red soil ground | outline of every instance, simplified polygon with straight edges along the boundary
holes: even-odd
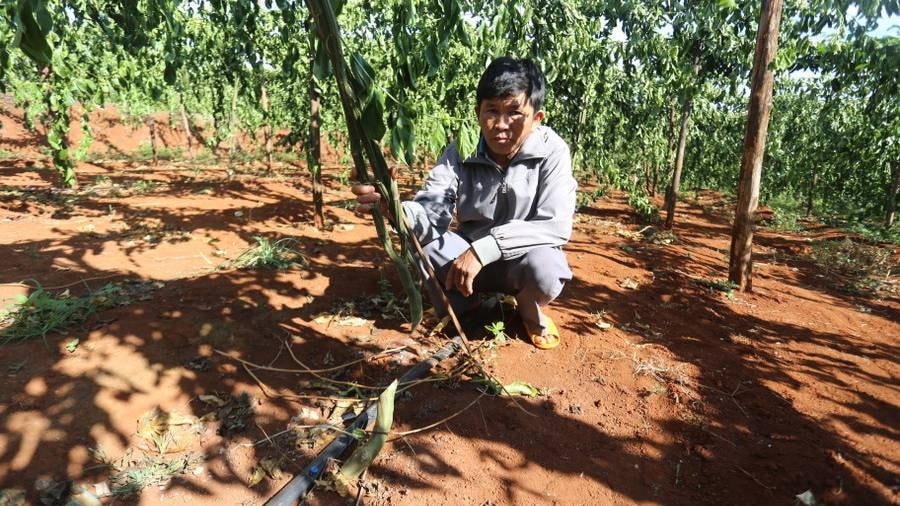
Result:
[[[545,504],[791,504],[806,490],[824,504],[897,504],[900,473],[898,353],[900,306],[896,298],[857,297],[834,289],[835,279],[812,264],[805,254],[824,231],[798,235],[761,230],[756,237],[754,291],[729,298],[701,283],[726,277],[729,227],[721,197],[703,194],[678,206],[676,244],[655,245],[631,234],[643,228],[620,196],[605,197],[580,211],[568,254],[576,277],[549,310],[563,331],[562,346],[543,353],[521,339],[515,320],[507,320],[511,340],[482,353],[491,372],[504,383],[523,380],[543,390],[537,398],[481,395],[478,385],[461,378],[415,386],[397,402],[394,431],[407,431],[439,422],[436,427],[389,441],[367,474],[366,504],[432,505]],[[129,498],[104,498],[104,504],[262,504],[308,463],[313,451],[279,435],[294,415],[327,416],[334,403],[295,396],[327,395],[304,375],[255,369],[255,380],[237,361],[213,352],[212,348],[265,366],[298,369],[285,346],[310,368],[332,367],[361,357],[366,360],[331,377],[381,386],[441,345],[443,335],[410,335],[403,320],[376,315],[361,323],[318,315],[355,300],[357,311],[382,293],[378,280],[396,278],[378,245],[369,219],[346,209],[350,194],[328,172],[327,231],[314,229],[306,172],[281,164],[275,176],[262,176],[258,166],[225,167],[180,161],[155,167],[120,159],[148,140],[147,132],[122,126],[111,111],[96,112],[94,162],[78,165],[79,191],[57,191],[39,136],[22,127],[20,113],[6,104],[0,118],[0,298],[4,307],[39,283],[50,291],[82,295],[114,281],[131,288],[131,299],[59,334],[0,346],[0,489],[24,489],[29,503],[40,504],[40,483],[72,481],[94,492],[112,473],[97,462],[97,448],[112,460],[145,455],[137,420],[153,408],[200,416],[217,409],[199,397],[213,394],[224,400],[247,392],[254,412],[243,430],[202,432],[183,444],[202,460],[164,486],[152,486]],[[253,244],[253,236],[293,237],[306,263],[283,271],[215,269]],[[279,459],[285,474],[248,487],[254,466],[264,458]],[[333,492],[317,486],[311,504],[347,503]],[[183,134],[166,129],[162,139],[171,146],[184,144]]]

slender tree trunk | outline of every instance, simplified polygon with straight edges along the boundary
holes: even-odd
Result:
[[[665,168],[667,177],[670,178],[674,170],[674,162],[675,156],[673,151],[675,140],[675,131],[677,108],[677,99],[673,97],[670,103],[668,122],[667,143]],[[654,181],[654,197],[658,189],[658,181]]]
[[[184,103],[184,99],[182,94],[179,94],[179,99],[180,101],[179,106],[182,125],[183,130],[184,130],[188,146],[188,155],[193,159],[193,135],[191,129],[190,124]]]
[[[811,179],[807,201],[806,214],[807,217],[811,216],[812,214],[814,203],[814,197],[817,185],[818,173],[814,172]]]
[[[272,143],[273,131],[270,120],[269,107],[269,102],[267,93],[267,89],[264,83],[261,86],[261,104],[264,115],[264,129],[263,129],[265,144],[265,150],[267,170],[269,173],[273,173]]]
[[[895,218],[896,202],[897,198],[900,193],[900,163],[895,159],[891,161],[892,184],[888,193],[886,207],[887,209],[885,225],[888,229],[893,225]]]
[[[321,141],[320,126],[320,91],[312,70],[315,58],[315,51],[311,53],[310,66],[309,93],[310,101],[309,143],[306,150],[309,170],[312,178],[314,213],[314,224],[320,230],[324,230],[323,195],[323,189],[321,177],[320,148]]]
[[[145,120],[147,125],[149,129],[152,157],[152,163],[154,166],[158,165],[158,152],[157,129],[157,124],[155,119],[152,114],[148,114]]]
[[[644,176],[644,184],[645,190],[648,195],[652,195],[652,182],[651,165],[646,161],[646,157],[643,153],[642,156],[645,159],[642,163],[642,168]]]
[[[675,207],[677,200],[683,167],[685,149],[689,127],[690,116],[692,111],[693,97],[687,97],[683,105],[680,131],[678,141],[672,178],[671,182],[667,190],[666,198],[665,202],[666,206],[666,216],[664,228],[669,230],[673,227]]]
[[[649,193],[651,197],[656,197],[658,191],[658,187],[660,171],[660,166],[658,160],[653,163],[652,168],[652,180],[650,183],[650,189]]]
[[[751,93],[748,109],[748,116],[744,141],[737,201],[730,249],[729,280],[737,285],[741,291],[752,291],[752,249],[754,217],[758,204],[760,181],[770,112],[772,107],[772,98],[774,75],[771,66],[776,54],[782,7],[782,0],[762,0],[762,5],[751,79]]]
[[[237,82],[235,82],[231,99],[231,103],[229,119],[229,131],[230,135],[229,156],[229,162],[233,164],[237,148],[237,134],[238,134],[236,125],[237,123],[237,103],[239,91],[239,86]]]

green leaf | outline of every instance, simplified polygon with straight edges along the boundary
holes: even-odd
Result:
[[[735,0],[717,0],[718,5],[723,8],[731,9],[735,9],[737,8],[737,4]]]
[[[67,342],[65,346],[66,350],[70,353],[74,353],[76,350],[79,344],[80,340],[78,339],[73,339],[68,342]]]
[[[53,51],[46,38],[52,27],[45,2],[40,0],[19,0],[16,9],[14,20],[16,28],[15,44],[31,59],[41,68],[45,67],[50,64]]]
[[[384,113],[383,95],[380,90],[375,90],[371,99],[365,106],[361,119],[363,128],[367,137],[374,140],[378,141],[384,136],[386,129],[385,121],[383,117]]]
[[[503,393],[507,395],[522,395],[530,397],[537,396],[539,392],[535,387],[524,381],[516,381],[502,387],[504,391]]]

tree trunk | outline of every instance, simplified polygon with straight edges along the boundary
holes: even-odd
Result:
[[[673,172],[674,156],[673,150],[675,139],[675,128],[677,109],[677,99],[673,97],[670,103],[668,123],[667,142],[667,146],[665,156],[665,166],[666,174],[670,179]],[[653,196],[655,196],[658,189],[658,180],[654,180],[654,187]]]
[[[264,83],[261,86],[261,105],[264,115],[264,127],[263,131],[265,143],[265,150],[267,170],[269,173],[273,173],[272,144],[273,130],[270,122],[269,103],[266,87]]]
[[[780,22],[782,11],[782,0],[762,0],[762,5],[751,79],[751,90],[741,163],[740,178],[730,252],[729,280],[737,285],[741,291],[752,291],[752,247],[754,218],[758,203],[761,174],[770,112],[772,107],[772,99],[774,76],[771,66],[776,54]]]
[[[900,194],[900,164],[895,158],[891,163],[892,183],[887,198],[887,209],[885,225],[888,229],[893,225],[895,218],[896,202],[898,194]]]
[[[320,230],[324,230],[323,193],[320,158],[321,152],[320,145],[321,141],[320,126],[320,92],[312,70],[315,58],[315,51],[312,51],[310,62],[309,95],[310,99],[310,112],[309,139],[306,151],[308,166],[312,179],[314,214],[314,224]]]
[[[229,163],[233,164],[235,155],[237,148],[237,130],[236,126],[237,120],[237,104],[239,89],[239,85],[235,81],[231,101],[231,105],[229,119],[229,132],[230,136],[229,155]]]
[[[693,97],[687,97],[683,105],[681,124],[676,153],[674,168],[671,182],[668,188],[665,201],[666,209],[666,218],[664,226],[665,229],[671,229],[673,226],[675,209],[683,167],[685,148],[686,144],[693,101]]]
[[[193,159],[193,135],[191,129],[190,124],[184,103],[184,99],[182,94],[179,94],[179,98],[180,102],[179,105],[180,113],[182,124],[185,134],[188,146],[188,155]]]
[[[158,165],[158,153],[157,132],[157,128],[156,121],[152,114],[148,114],[145,120],[149,130],[151,148],[152,158],[152,165],[154,166]]]
[[[812,215],[813,208],[814,202],[814,196],[816,189],[817,185],[818,173],[814,172],[811,179],[807,202],[806,215],[808,217]]]

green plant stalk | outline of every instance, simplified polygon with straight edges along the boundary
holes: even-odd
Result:
[[[359,180],[365,183],[369,180],[363,153],[367,155],[370,162],[381,193],[388,203],[392,218],[391,222],[398,234],[401,244],[401,254],[397,252],[393,245],[380,210],[376,205],[374,209],[374,219],[378,236],[387,254],[397,268],[409,300],[411,325],[413,330],[421,321],[423,316],[422,297],[410,268],[415,263],[408,245],[407,229],[402,219],[404,215],[402,209],[397,188],[379,148],[378,141],[367,136],[361,122],[361,115],[358,101],[351,86],[346,63],[344,59],[341,44],[340,33],[331,3],[327,0],[307,0],[308,7],[317,27],[317,34],[331,62],[338,88],[350,139],[351,152]]]
[[[392,425],[394,408],[394,400],[398,383],[395,379],[379,396],[376,420],[372,435],[366,443],[355,450],[349,459],[345,462],[340,471],[341,475],[348,480],[357,480],[371,464],[384,445]]]

